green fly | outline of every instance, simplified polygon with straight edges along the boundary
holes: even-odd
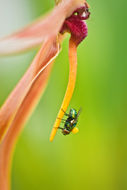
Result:
[[[64,111],[65,116],[67,116],[67,117],[66,121],[65,119],[61,119],[64,123],[64,127],[62,128],[63,127],[59,127],[60,130],[61,128],[63,135],[67,135],[71,133],[72,132],[73,133],[77,133],[78,131],[78,127],[77,129],[76,125],[78,121],[78,118],[81,111],[81,109],[77,112],[75,109],[71,108],[69,112],[69,114],[67,114],[62,108],[63,113]]]

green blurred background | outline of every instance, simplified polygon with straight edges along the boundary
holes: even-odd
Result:
[[[78,48],[78,69],[76,86],[74,94],[71,102],[69,108],[73,107],[78,110],[82,106],[82,112],[79,118],[78,126],[80,130],[76,135],[63,136],[59,130],[53,143],[49,142],[49,136],[59,109],[63,99],[68,80],[68,37],[64,42],[62,51],[55,62],[47,88],[37,107],[22,133],[17,144],[13,162],[12,173],[12,190],[44,190],[54,189],[67,190],[71,189],[102,190],[123,190],[127,189],[127,69],[126,60],[127,54],[126,50],[127,38],[127,28],[126,24],[127,14],[127,4],[125,0],[118,1],[114,0],[101,1],[95,0],[89,0],[91,15],[90,19],[87,21],[89,32],[88,36]],[[53,8],[54,4],[54,0],[4,0],[0,0],[0,37],[4,36],[24,26],[31,21]],[[35,50],[22,55],[0,58],[0,106],[2,104],[21,77],[31,62],[36,52]]]

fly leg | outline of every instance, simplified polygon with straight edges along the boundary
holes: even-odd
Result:
[[[62,123],[65,123],[67,121],[64,119],[58,118],[56,119],[60,119]]]
[[[59,127],[57,128],[63,130],[65,128]]]
[[[62,107],[61,109],[64,113],[64,115],[68,116],[70,115],[66,113],[63,109]]]
[[[65,128],[59,127],[53,127],[55,128],[63,130]]]

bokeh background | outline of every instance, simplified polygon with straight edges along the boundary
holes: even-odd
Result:
[[[47,88],[37,107],[18,140],[14,156],[12,170],[12,190],[47,190],[51,189],[62,190],[76,189],[97,190],[127,190],[127,60],[126,62],[127,52],[126,46],[127,42],[127,28],[126,24],[127,14],[127,2],[124,0],[119,1],[113,0],[102,1],[94,0],[89,0],[91,15],[90,19],[87,21],[89,32],[87,39],[78,47],[78,69],[76,86],[74,94],[71,102],[69,108],[73,107],[78,110],[82,106],[82,112],[78,120],[79,133],[75,135],[63,136],[59,130],[53,143],[49,142],[49,136],[62,101],[64,96],[68,80],[68,44],[69,34],[63,45],[63,49],[55,62]],[[54,4],[54,0],[0,0],[0,37],[7,35],[24,26],[41,15],[53,8]],[[0,106],[4,102],[8,95],[14,87],[30,64],[37,51],[35,50],[24,54],[2,58],[0,58]]]

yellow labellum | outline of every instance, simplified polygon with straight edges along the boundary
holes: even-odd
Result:
[[[70,37],[69,46],[69,59],[70,67],[69,80],[65,96],[62,104],[58,114],[50,136],[50,141],[53,141],[54,138],[61,121],[61,120],[62,119],[64,115],[64,111],[63,113],[62,108],[65,112],[67,110],[69,103],[72,97],[75,85],[76,78],[77,66],[77,46],[73,39],[71,38]],[[57,119],[60,118],[61,118],[61,119]]]

